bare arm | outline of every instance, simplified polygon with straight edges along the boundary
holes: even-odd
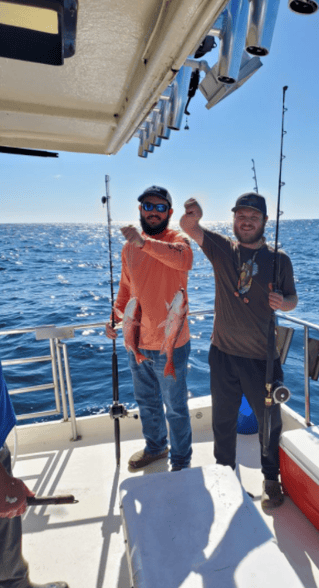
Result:
[[[202,246],[204,238],[204,234],[203,230],[199,224],[199,220],[202,218],[203,214],[201,207],[195,199],[191,198],[185,202],[185,214],[181,217],[180,222],[180,226],[184,232],[188,234],[199,246]]]
[[[297,295],[293,294],[284,297],[281,293],[272,292],[272,284],[269,284],[270,291],[269,296],[269,303],[270,307],[274,310],[280,310],[286,312],[293,310],[297,306],[298,300]]]
[[[298,298],[297,295],[291,295],[284,297],[281,308],[282,311],[285,312],[292,310],[296,307],[298,302]]]

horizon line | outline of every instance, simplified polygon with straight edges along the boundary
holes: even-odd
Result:
[[[97,221],[23,221],[0,221],[0,225],[46,225],[44,224],[53,225],[57,224],[78,225],[102,225],[107,226],[107,222]],[[280,222],[291,221],[306,221],[319,220],[319,217],[315,217],[311,218],[291,218],[281,219]],[[138,221],[130,221],[126,220],[116,221],[115,220],[111,222],[114,225],[125,225],[129,224],[134,225],[138,225],[141,223]],[[204,225],[208,223],[232,223],[232,219],[228,220],[216,220],[206,220],[199,223]],[[179,225],[179,221],[172,221],[169,225]],[[268,222],[276,221],[276,218],[269,218]]]

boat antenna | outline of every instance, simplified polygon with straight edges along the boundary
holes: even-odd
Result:
[[[114,421],[114,433],[115,439],[116,461],[118,468],[120,464],[120,428],[119,419],[127,415],[127,411],[123,405],[119,403],[118,374],[118,363],[116,345],[116,340],[113,338],[112,367],[113,401],[112,405],[110,408],[110,416]],[[111,216],[110,213],[110,199],[109,188],[110,176],[106,175],[105,177],[106,191],[106,196],[102,196],[102,204],[107,206],[108,235],[109,253],[110,281],[111,289],[112,319],[112,329],[115,325],[114,300],[113,273],[112,252]]]
[[[255,184],[255,185],[253,189],[258,193],[258,190],[257,179],[255,165],[254,159],[252,159],[253,166],[252,169],[254,173],[253,180],[254,178]]]
[[[270,428],[270,409],[273,403],[283,403],[288,401],[290,397],[290,391],[281,382],[275,381],[274,376],[275,346],[275,313],[272,309],[270,318],[268,336],[266,374],[266,381],[265,385],[266,389],[264,415],[263,440],[263,449],[262,451],[264,456],[268,455]],[[282,181],[282,162],[285,157],[283,154],[283,139],[286,132],[284,129],[284,116],[287,109],[285,106],[285,96],[288,86],[283,86],[282,114],[281,139],[279,174],[277,206],[275,244],[274,250],[272,291],[278,291],[277,266],[278,250],[279,218],[281,214],[280,205],[281,187],[286,184]]]

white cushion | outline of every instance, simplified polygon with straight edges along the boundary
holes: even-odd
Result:
[[[215,465],[205,467],[129,478],[120,485],[120,492],[124,530],[126,536],[128,559],[134,588],[235,588],[281,588],[285,586],[292,588],[302,588],[300,581],[278,546],[274,537],[262,519],[251,499],[243,489],[231,467]]]

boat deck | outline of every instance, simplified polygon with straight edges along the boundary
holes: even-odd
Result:
[[[113,422],[105,415],[78,419],[78,428],[82,439],[72,442],[70,423],[49,423],[18,428],[19,451],[13,475],[20,477],[39,495],[72,493],[79,502],[72,505],[29,507],[23,518],[23,553],[30,565],[30,576],[33,582],[40,583],[56,580],[64,580],[73,588],[131,588],[120,514],[118,488],[120,483],[130,476],[155,475],[169,470],[169,464],[163,459],[137,472],[129,471],[127,463],[130,455],[143,447],[139,420],[128,418],[121,421],[121,466],[116,468],[115,449],[113,439]],[[268,526],[276,537],[279,546],[306,588],[319,588],[319,533],[288,497],[280,508],[264,513],[260,505],[262,478],[260,467],[258,435],[250,435],[238,435],[238,461],[237,474],[247,492],[253,495],[253,501]],[[212,435],[210,421],[210,406],[204,406],[203,399],[194,399],[191,412],[194,438],[192,468],[214,463]],[[12,434],[8,442],[12,447]],[[181,475],[178,471],[171,476]]]

